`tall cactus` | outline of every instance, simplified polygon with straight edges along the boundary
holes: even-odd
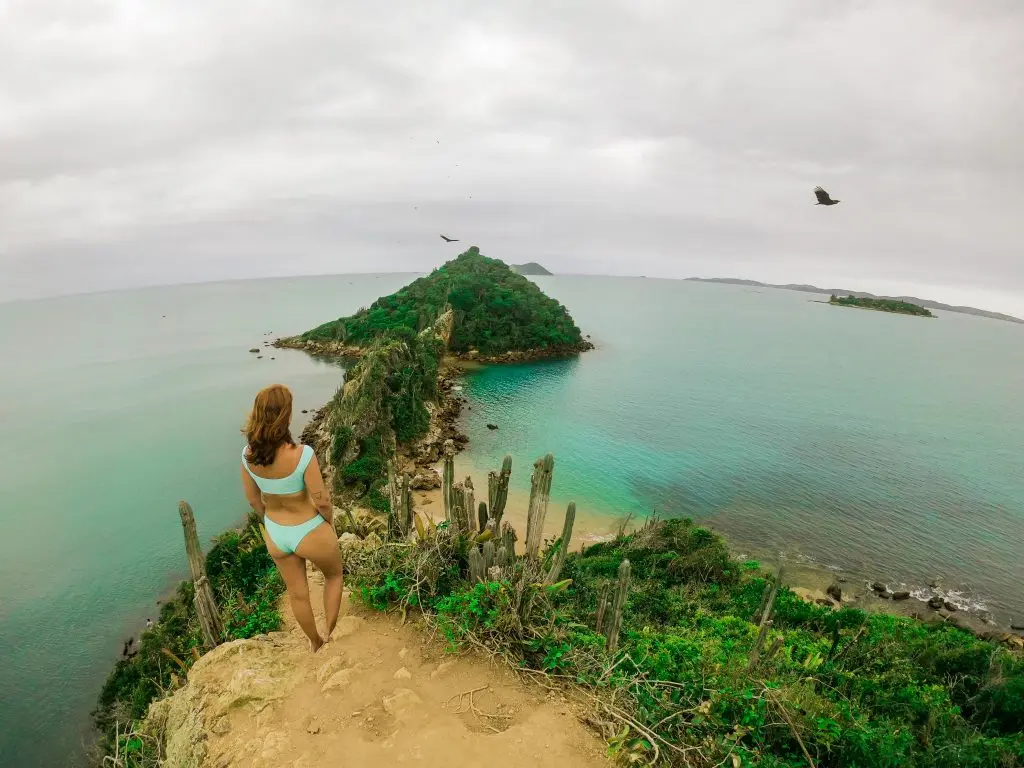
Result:
[[[444,442],[443,451],[444,455],[443,466],[443,475],[442,494],[444,507],[445,517],[451,527],[453,523],[452,510],[452,502],[454,479],[454,443],[449,439]]]
[[[464,489],[462,483],[456,483],[451,487],[450,501],[449,529],[455,534],[465,533],[465,520],[466,518],[463,505],[465,500]]]
[[[511,559],[515,558],[515,544],[517,540],[517,536],[515,530],[510,523],[506,521],[501,525],[500,545],[507,552],[510,559],[509,564],[511,564]]]
[[[386,467],[387,477],[387,489],[389,506],[387,520],[387,535],[389,539],[395,539],[400,537],[401,533],[399,520],[401,499],[400,488],[396,475],[395,464],[393,460],[389,460]]]
[[[474,519],[476,511],[474,488],[471,477],[467,476],[462,484],[463,488],[463,501],[462,505],[463,517],[460,523],[460,527],[463,532],[469,534],[475,530],[475,521]]]
[[[531,476],[531,490],[529,503],[527,523],[526,552],[527,558],[532,561],[537,560],[543,535],[543,529],[550,497],[554,460],[554,456],[550,453],[535,462],[534,470]]]
[[[411,487],[411,480],[408,473],[403,473],[399,492],[400,494],[399,513],[397,517],[401,531],[402,539],[408,538],[412,530],[413,524],[413,505]]]
[[[480,501],[478,507],[478,516],[479,532],[483,533],[486,529],[488,521],[488,507],[487,503]]]
[[[595,626],[595,631],[604,635],[604,623],[610,602],[611,586],[611,582],[605,581],[602,585],[599,593],[597,607]]]
[[[552,584],[556,582],[563,566],[570,546],[572,533],[576,512],[576,507],[575,502],[570,502],[567,509],[564,521],[562,534],[558,544],[558,548],[553,557],[552,564],[546,579],[547,583]]]
[[[618,568],[618,577],[611,603],[604,618],[607,625],[606,636],[606,650],[612,654],[617,649],[623,618],[623,614],[630,582],[631,567],[628,559],[624,559]]]
[[[493,529],[497,533],[500,529],[501,520],[507,502],[508,486],[512,468],[512,455],[505,455],[500,472],[490,471],[488,475],[488,502]]]
[[[477,546],[470,547],[468,555],[470,578],[471,583],[475,583],[484,581],[486,577],[486,571],[484,557]]]
[[[482,545],[482,550],[485,572],[489,571],[490,569],[495,563],[496,552],[493,540],[488,540]]]

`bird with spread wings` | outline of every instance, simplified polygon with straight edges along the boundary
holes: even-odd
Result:
[[[815,188],[814,193],[817,199],[817,203],[814,205],[822,205],[829,206],[837,204],[841,201],[840,200],[832,199],[829,195],[827,191],[820,186]]]

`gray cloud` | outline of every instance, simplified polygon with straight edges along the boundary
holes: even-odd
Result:
[[[1024,313],[1020,210],[1024,203],[1024,91],[1017,82],[1024,67],[1024,6],[1011,0],[859,0],[718,4],[623,0],[503,3],[366,3],[286,0],[131,3],[113,0],[10,0],[0,11],[0,300],[155,283],[346,271],[426,270],[445,257],[436,233],[447,230],[503,259],[541,259],[559,271],[671,276],[728,275],[911,292]],[[809,190],[820,182],[844,202],[834,209],[813,208]]]

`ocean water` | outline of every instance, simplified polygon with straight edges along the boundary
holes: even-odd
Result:
[[[573,361],[478,369],[466,376],[468,450],[457,462],[495,468],[506,451],[514,456],[513,486],[525,492],[533,459],[549,450],[556,455],[553,503],[575,500],[583,511],[613,520],[625,514],[687,514],[725,532],[739,547],[778,552],[913,586],[934,579],[1001,618],[1023,615],[1024,471],[1020,435],[1024,433],[1024,327],[950,313],[930,320],[816,304],[808,294],[661,280],[577,277],[536,278],[543,289],[564,302],[598,347]],[[96,695],[124,640],[156,612],[155,600],[187,570],[176,503],[183,498],[193,503],[204,539],[242,519],[247,509],[238,488],[239,427],[256,389],[277,380],[294,388],[297,410],[320,407],[341,383],[342,370],[293,351],[268,349],[260,361],[246,351],[273,335],[289,335],[360,307],[408,282],[409,275],[361,275],[205,284],[0,305],[0,420],[8,437],[0,449],[0,526],[0,754],[5,765],[65,765],[79,752]]]

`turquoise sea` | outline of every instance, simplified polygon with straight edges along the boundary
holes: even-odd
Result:
[[[471,448],[462,459],[478,467],[496,466],[506,451],[515,456],[514,485],[527,489],[531,461],[548,450],[557,456],[553,497],[612,519],[628,512],[691,515],[726,533],[737,547],[776,552],[919,588],[938,576],[954,598],[990,611],[995,618],[1024,617],[1024,466],[1020,451],[1024,422],[1024,327],[944,312],[937,321],[826,306],[807,294],[665,280],[588,277],[537,277],[542,289],[563,301],[599,348],[573,361],[479,369],[462,384],[472,407],[464,413]],[[8,437],[0,449],[0,526],[0,756],[11,766],[63,765],[80,752],[95,697],[125,638],[136,633],[186,568],[176,504],[182,497],[193,503],[204,539],[241,519],[246,509],[238,488],[239,427],[256,388],[277,380],[294,388],[298,409],[321,406],[339,386],[342,370],[294,351],[265,350],[260,360],[247,349],[354,310],[408,282],[409,275],[361,275],[219,283],[0,304],[0,420]]]

